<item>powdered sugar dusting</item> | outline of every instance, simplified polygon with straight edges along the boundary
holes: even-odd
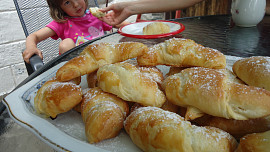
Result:
[[[219,93],[217,92],[213,92],[214,90],[218,90],[221,86],[219,85],[223,82],[220,81],[226,76],[223,73],[215,71],[216,70],[206,68],[197,67],[193,68],[187,69],[182,72],[187,71],[188,71],[187,74],[189,78],[187,82],[186,81],[187,87],[195,85],[201,88],[199,89],[202,90],[202,93],[206,93],[206,95],[214,93]],[[219,95],[221,95],[220,93]]]
[[[175,113],[163,110],[159,108],[155,107],[140,107],[133,111],[130,115],[125,122],[125,126],[127,122],[139,123],[138,124],[134,126],[140,127],[137,125],[141,124],[136,121],[135,120],[146,121],[150,123],[152,119],[154,123],[156,121],[161,121],[165,123],[161,126],[168,127],[176,127],[175,129],[181,129],[177,127],[190,128],[190,129],[185,130],[188,132],[192,134],[194,142],[200,142],[195,140],[197,136],[200,139],[204,139],[210,142],[213,142],[213,140],[217,142],[222,142],[220,141],[226,139],[225,141],[232,138],[231,135],[226,132],[216,128],[212,127],[200,127],[193,125],[188,121],[186,121],[180,116]],[[131,120],[128,119],[135,119],[133,120],[135,121]]]
[[[161,83],[162,83],[163,79],[163,75],[161,71],[159,69],[152,67],[139,67],[139,68],[143,75],[151,79],[156,82]]]
[[[115,102],[107,101],[103,101],[101,102],[96,104],[92,107],[91,107],[87,113],[87,116],[90,117],[94,116],[98,117],[98,115],[102,115],[103,114],[102,111],[110,111],[111,114],[116,109],[118,109],[118,107],[120,111],[121,110],[117,104],[113,103]]]
[[[138,108],[131,113],[134,117],[137,117],[139,115],[144,119],[148,119],[149,117],[154,119],[156,118],[152,117],[152,114],[154,114],[161,120],[171,120],[176,123],[180,123],[185,119],[175,113],[163,110],[161,108],[153,107],[148,106],[150,107],[148,107],[142,107]],[[186,123],[189,123],[187,120]],[[148,114],[146,113],[149,112]]]
[[[73,88],[70,90],[76,90],[81,89],[80,86],[70,82],[60,82],[56,81],[54,82],[50,85],[48,87],[49,91],[51,92],[55,90],[57,88],[62,88],[66,86],[69,86]]]
[[[213,68],[213,67],[220,68],[224,67],[226,65],[225,58],[224,54],[217,50],[212,48],[206,47],[203,46],[190,39],[176,38],[172,38],[163,42],[150,47],[148,52],[141,57],[143,58],[139,60],[139,63],[143,65],[161,65],[184,66],[188,66],[186,67],[195,66],[199,66]],[[197,61],[189,61],[187,60],[199,60]]]
[[[204,136],[202,137],[209,138],[213,138],[216,142],[220,142],[223,139],[228,139],[232,137],[226,132],[216,128],[210,127],[207,128],[203,127],[198,127],[193,125],[192,127],[193,129],[193,133],[198,135],[201,134]]]
[[[253,69],[249,69],[252,70],[256,70],[253,72],[258,72],[256,71],[262,68],[263,68],[263,72],[261,73],[268,73],[269,75],[270,71],[270,57],[263,57],[257,56],[255,57],[247,58],[248,60],[247,64],[250,64],[252,68],[253,67],[255,68]]]

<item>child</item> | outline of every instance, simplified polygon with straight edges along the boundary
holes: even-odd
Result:
[[[23,57],[26,62],[29,63],[29,59],[32,55],[37,54],[42,58],[42,52],[37,48],[37,44],[42,41],[50,37],[54,39],[62,38],[62,40],[59,45],[59,55],[82,43],[100,36],[104,35],[104,31],[110,31],[113,27],[95,17],[88,11],[87,12],[88,0],[47,0],[48,6],[49,4],[50,14],[53,19],[53,21],[43,28],[29,35],[26,40],[26,48],[23,53]],[[115,27],[118,28],[127,24],[127,22],[123,22]]]

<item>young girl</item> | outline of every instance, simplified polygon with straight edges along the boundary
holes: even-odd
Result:
[[[59,45],[59,54],[61,54],[80,44],[92,39],[104,35],[104,31],[110,31],[113,27],[95,17],[88,11],[87,12],[88,0],[47,0],[48,6],[49,4],[50,14],[53,19],[53,21],[43,28],[29,35],[26,40],[26,48],[23,53],[23,57],[26,62],[29,63],[29,59],[32,55],[36,54],[43,58],[41,50],[37,49],[37,44],[42,41],[50,37],[54,39],[62,38],[62,40]],[[123,22],[115,27],[118,28],[127,24],[127,22]]]

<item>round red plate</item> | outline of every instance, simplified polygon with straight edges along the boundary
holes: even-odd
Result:
[[[153,21],[147,21],[132,23],[128,25],[124,26],[120,28],[119,28],[118,32],[122,35],[128,37],[136,38],[147,39],[152,39],[165,37],[177,34],[183,31],[184,31],[185,27],[183,24],[177,22],[169,21],[160,20],[157,20]],[[142,30],[143,32],[143,27],[144,27],[149,24],[155,22],[162,22],[169,25],[171,30],[171,32],[163,34],[153,35],[143,35]]]

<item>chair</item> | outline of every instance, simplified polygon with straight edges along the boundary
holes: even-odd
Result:
[[[46,0],[13,0],[18,15],[24,32],[26,37],[30,34],[44,27],[50,22],[52,21],[52,18],[50,17],[49,10]],[[30,58],[30,64],[29,64],[25,62],[26,68],[29,75],[31,74],[46,63],[48,62],[59,55],[58,50],[60,39],[56,40],[50,38],[38,43],[38,47],[41,51],[42,49],[43,57],[43,61],[41,60],[39,56],[35,55],[34,56]],[[96,7],[99,7],[97,0],[93,0]]]

